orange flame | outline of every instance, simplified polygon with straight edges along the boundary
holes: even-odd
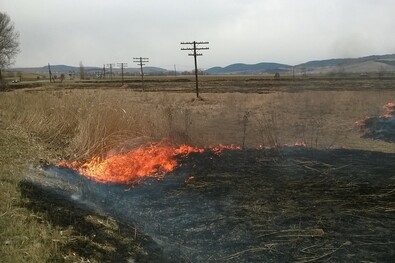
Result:
[[[379,118],[389,119],[394,118],[395,114],[395,102],[387,102],[383,107],[386,111],[387,112],[383,115],[379,116]],[[362,127],[366,124],[366,121],[370,119],[369,115],[368,117],[367,115],[364,119],[358,120],[353,123],[357,126]]]
[[[210,147],[210,149],[214,154],[219,155],[225,150],[241,150],[241,148],[240,146],[232,145],[234,144],[230,145],[226,145],[218,144],[220,145]]]
[[[384,105],[384,107],[386,110],[386,114],[385,114],[381,116],[380,117],[388,119],[391,118],[393,118],[395,113],[395,102],[388,102],[388,103]]]
[[[64,161],[58,164],[58,166],[70,168],[87,177],[98,182],[109,183],[130,183],[137,182],[143,178],[148,176],[155,177],[162,177],[166,173],[173,171],[178,165],[176,158],[178,155],[186,156],[192,153],[203,153],[205,149],[186,145],[182,145],[176,148],[162,143],[154,145],[146,145],[125,154],[117,154],[104,159],[95,156],[86,162],[73,162],[69,163]],[[237,150],[241,147],[220,145],[209,149],[214,153],[219,154],[224,150]]]
[[[355,125],[359,127],[363,127],[368,119],[370,119],[370,117],[368,116],[366,116],[362,119],[358,120],[354,122]]]
[[[388,110],[388,111],[393,112],[395,111],[395,102],[388,102],[388,103],[383,106]]]

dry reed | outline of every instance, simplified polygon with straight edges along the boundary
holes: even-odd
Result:
[[[360,139],[360,135],[353,125],[354,121],[365,116],[379,113],[383,104],[395,97],[395,91],[381,91],[380,93],[369,91],[308,91],[296,93],[250,94],[235,93],[223,94],[203,94],[204,100],[193,100],[191,94],[155,92],[151,93],[134,92],[125,90],[101,90],[16,91],[3,93],[0,99],[0,115],[7,123],[21,127],[56,149],[61,149],[63,157],[74,159],[88,158],[94,155],[104,155],[118,151],[126,151],[143,142],[165,138],[177,143],[187,143],[202,146],[218,144],[243,144],[247,147],[271,147],[304,142],[307,146],[320,148],[337,147],[364,148],[367,142]],[[393,147],[383,144],[376,147],[386,147],[388,151],[393,151]],[[245,118],[246,111],[250,115]]]

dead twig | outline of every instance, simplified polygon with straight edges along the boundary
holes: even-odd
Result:
[[[225,260],[231,260],[239,257],[246,253],[254,253],[263,251],[267,250],[271,250],[270,249],[269,247],[253,247],[255,248],[250,248],[233,254],[223,258]],[[270,244],[271,246],[274,244]]]
[[[346,244],[343,244],[341,245],[337,248],[330,252],[324,254],[320,256],[312,258],[311,257],[309,258],[305,258],[299,259],[295,262],[299,263],[303,263],[314,262],[320,260],[333,254],[345,245]]]
[[[308,249],[319,247],[319,245],[313,245],[308,247],[307,247],[300,250],[300,252],[308,254],[314,254],[314,253],[306,251],[306,250],[310,250]]]
[[[362,195],[360,196],[369,197],[384,197],[389,195],[395,192],[395,189],[393,189],[389,191],[381,194],[374,194],[366,195]]]

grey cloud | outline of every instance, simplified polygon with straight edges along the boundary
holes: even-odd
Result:
[[[159,1],[153,0],[137,1],[117,0],[113,1],[95,0],[76,1],[46,0],[31,1],[27,0],[4,0],[0,7],[10,15],[20,33],[22,53],[17,57],[17,66],[40,66],[49,62],[76,65],[81,61],[86,65],[100,65],[111,61],[115,62],[122,60],[131,63],[133,56],[148,56],[156,66],[165,66],[171,68],[174,63],[186,68],[192,63],[191,58],[180,50],[180,41],[202,40],[210,42],[210,48],[199,61],[202,68],[218,65],[222,66],[236,62],[254,63],[264,61],[272,61],[291,64],[296,64],[312,59],[349,56],[359,56],[377,53],[395,53],[392,43],[395,39],[391,31],[395,26],[395,17],[391,14],[395,7],[395,2],[391,0],[370,1],[366,0],[333,1],[303,0],[248,0],[244,1],[230,0],[169,0]]]

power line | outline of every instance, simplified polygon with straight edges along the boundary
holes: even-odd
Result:
[[[133,62],[138,63],[139,67],[140,65],[140,70],[142,81],[142,86],[144,92],[144,77],[143,66],[147,64],[143,64],[149,62],[149,58],[145,58],[141,57],[138,58],[133,58]]]
[[[197,53],[198,50],[208,50],[209,48],[209,47],[202,46],[200,48],[199,45],[207,45],[210,43],[208,42],[198,42],[195,41],[191,42],[181,42],[181,45],[192,45],[192,47],[185,48],[181,48],[181,50],[189,50],[194,52],[192,53],[187,54],[190,56],[194,56],[195,70],[196,88],[196,94],[197,98],[199,97],[198,80],[198,73],[197,60],[197,56],[202,56],[202,54],[201,53]]]

